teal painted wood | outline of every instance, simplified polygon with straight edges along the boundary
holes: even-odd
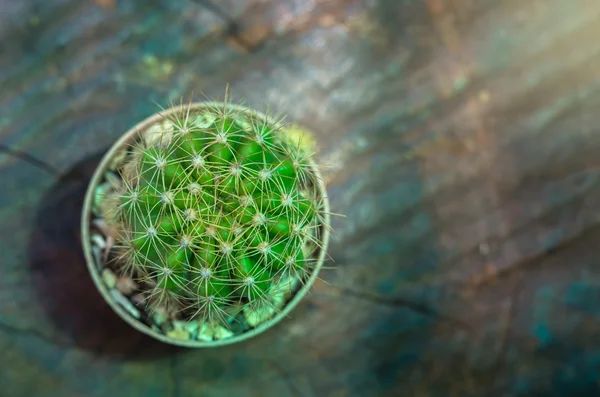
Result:
[[[600,326],[598,238],[600,119],[600,4],[595,1],[432,0],[428,1],[222,1],[218,10],[202,1],[3,1],[0,24],[0,142],[51,164],[58,172],[48,172],[5,153],[1,154],[0,231],[0,386],[10,396],[460,396],[594,396],[599,394]],[[317,134],[333,211],[347,216],[334,219],[335,232],[330,253],[336,264],[290,318],[248,344],[211,351],[183,351],[157,344],[132,331],[109,310],[89,280],[78,243],[79,210],[89,175],[102,152],[129,127],[170,102],[200,91],[217,100],[227,83],[248,105],[260,107],[268,101]]]

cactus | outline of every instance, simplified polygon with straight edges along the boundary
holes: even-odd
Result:
[[[193,110],[182,108],[145,132],[131,148],[122,168],[122,185],[112,202],[111,215],[106,217],[118,233],[118,272],[130,277],[146,287],[148,307],[180,314],[183,319],[200,319],[203,323],[228,325],[233,315],[242,311],[256,311],[266,307],[278,311],[276,295],[284,288],[292,289],[290,280],[304,282],[313,265],[312,252],[318,245],[318,229],[322,223],[322,200],[316,192],[311,152],[291,129],[285,129],[277,119],[265,118],[250,110],[230,106],[226,103]]]

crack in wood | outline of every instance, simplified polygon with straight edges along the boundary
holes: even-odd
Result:
[[[17,336],[21,335],[30,336],[43,341],[52,345],[60,347],[69,347],[66,343],[55,340],[49,336],[35,329],[31,328],[24,328],[20,327],[4,322],[0,321],[0,331],[12,336]]]
[[[409,300],[404,298],[396,297],[387,297],[367,291],[358,290],[348,287],[329,284],[325,284],[337,291],[337,293],[329,295],[339,297],[348,296],[375,304],[399,308],[406,308],[427,316],[438,318],[458,328],[474,333],[474,331],[469,324],[459,319],[443,314],[428,306],[422,303]]]
[[[506,279],[517,272],[537,266],[542,265],[546,259],[567,250],[574,244],[580,240],[593,233],[597,233],[600,229],[600,223],[592,224],[579,230],[571,236],[567,236],[561,241],[552,247],[542,250],[507,267],[497,269],[497,271],[493,277],[484,278],[479,284],[475,285],[475,289],[480,289],[488,285],[492,282],[501,278]]]
[[[51,175],[56,177],[60,177],[60,171],[56,168],[50,164],[45,161],[38,158],[28,153],[8,146],[0,143],[0,153],[5,153],[15,158],[26,162],[32,165],[37,168],[42,170]]]

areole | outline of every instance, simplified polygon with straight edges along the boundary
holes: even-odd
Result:
[[[201,102],[188,105],[177,106],[149,117],[138,124],[124,134],[110,149],[104,156],[93,174],[87,190],[82,210],[81,231],[82,244],[87,266],[94,283],[105,300],[119,316],[137,330],[165,343],[194,348],[222,346],[239,342],[255,336],[274,326],[290,313],[306,295],[314,283],[325,260],[329,241],[330,233],[329,229],[330,219],[329,203],[326,192],[326,188],[318,168],[312,159],[308,160],[313,173],[316,177],[313,184],[322,201],[322,209],[320,229],[320,247],[315,253],[316,264],[312,270],[309,277],[286,305],[270,319],[258,324],[255,328],[228,338],[212,341],[188,340],[169,337],[164,334],[153,329],[145,323],[133,317],[115,298],[103,280],[97,263],[92,252],[90,229],[92,218],[92,207],[97,188],[104,180],[104,175],[108,171],[115,156],[122,148],[136,141],[139,136],[171,114],[185,110],[196,112],[206,108],[223,105],[219,102]],[[242,106],[228,103],[227,107],[235,111],[250,112],[266,123],[270,122],[265,114]]]

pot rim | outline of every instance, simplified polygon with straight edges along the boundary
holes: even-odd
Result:
[[[90,231],[91,211],[96,189],[115,154],[125,145],[135,140],[138,135],[171,114],[185,110],[196,111],[210,107],[223,106],[225,102],[207,101],[175,106],[154,114],[140,122],[126,132],[113,144],[97,166],[88,185],[82,210],[81,223],[81,233],[82,245],[88,270],[96,287],[104,299],[119,316],[130,325],[141,332],[167,344],[193,348],[210,347],[218,347],[238,343],[258,335],[274,326],[290,313],[307,294],[316,280],[325,260],[330,236],[330,209],[325,184],[321,174],[313,159],[308,159],[316,179],[315,187],[318,191],[323,202],[323,217],[324,221],[321,225],[321,247],[317,247],[318,255],[317,263],[308,279],[281,311],[271,318],[259,324],[253,329],[229,338],[210,341],[188,340],[173,338],[158,332],[134,317],[115,301],[106,285],[102,280],[101,273],[94,261],[91,249]],[[227,103],[227,108],[244,113],[248,112],[264,121],[273,123],[264,113],[241,105]]]

